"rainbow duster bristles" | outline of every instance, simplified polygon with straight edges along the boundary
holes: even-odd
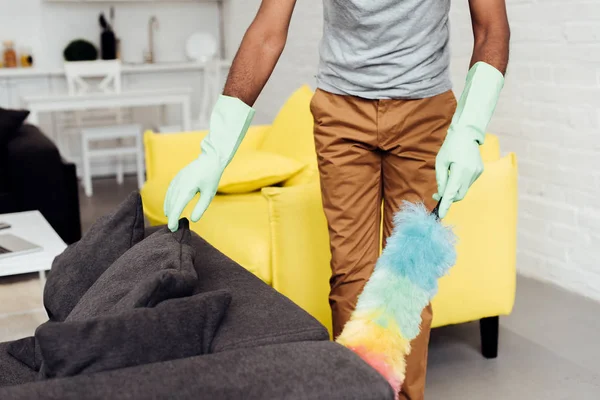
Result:
[[[381,256],[378,260],[374,271],[358,300],[357,307],[338,338],[337,342],[351,349],[385,377],[396,393],[399,393],[405,377],[405,358],[410,352],[410,342],[420,333],[421,313],[437,292],[438,281],[455,263],[455,237],[451,229],[442,225],[436,215],[428,212],[424,205],[405,202],[402,208],[394,217],[394,229]]]

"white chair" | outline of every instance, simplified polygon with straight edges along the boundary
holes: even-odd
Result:
[[[223,89],[222,84],[222,69],[226,64],[223,60],[217,59],[210,59],[205,65],[203,72],[203,84],[201,108],[196,124],[198,126],[202,129],[208,129],[209,120],[212,109]]]
[[[215,104],[223,90],[223,78],[226,77],[224,70],[231,65],[232,62],[216,58],[208,60],[204,65],[203,72],[203,83],[201,97],[200,110],[197,119],[192,122],[192,130],[207,130],[209,126],[210,115]],[[179,125],[167,125],[158,127],[158,131],[162,133],[181,132],[183,126]]]
[[[122,124],[122,110],[116,109],[116,126],[88,127],[81,128],[81,160],[84,190],[88,197],[93,195],[91,172],[91,159],[112,157],[116,158],[116,177],[119,184],[123,184],[124,165],[123,158],[127,155],[134,155],[136,160],[138,187],[142,188],[144,181],[144,172],[142,126],[138,124],[132,124],[126,125]],[[74,96],[96,92],[105,93],[121,93],[121,64],[119,60],[101,60],[103,61],[69,62],[64,63],[69,95]],[[96,142],[105,142],[107,141],[117,142],[115,146],[98,149],[92,148],[91,143]],[[131,139],[134,143],[130,146],[123,146],[123,140]],[[94,86],[89,80],[98,78],[102,80]],[[80,122],[79,114],[76,114],[76,119]]]

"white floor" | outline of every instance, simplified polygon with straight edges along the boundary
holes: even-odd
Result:
[[[42,295],[42,288],[38,274],[30,274],[25,276],[0,278],[0,342],[18,339],[27,336],[31,336],[37,326],[46,321],[47,317],[43,308]]]
[[[430,347],[427,399],[460,400],[470,399],[551,400],[600,400],[600,343],[600,304],[583,298],[531,279],[519,278],[516,305],[512,315],[501,319],[499,359],[486,360],[479,353],[478,323],[442,328],[433,331]]]

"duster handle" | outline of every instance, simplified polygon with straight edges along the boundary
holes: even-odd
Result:
[[[439,209],[442,201],[441,197],[438,203],[434,209],[433,209],[432,213],[438,220],[440,219],[439,214]]]

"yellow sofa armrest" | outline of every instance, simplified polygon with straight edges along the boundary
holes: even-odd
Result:
[[[262,193],[268,201],[271,239],[272,286],[319,320],[331,333],[331,312],[328,300],[330,272],[330,256],[328,229],[322,206],[319,182],[318,180],[311,183],[284,188],[278,187],[263,188]]]
[[[517,158],[513,152],[498,160],[486,163],[483,174],[473,185],[464,200],[456,203],[451,207],[444,223],[452,226],[458,238],[457,247],[457,263],[439,283],[439,292],[432,302],[434,314],[432,326],[435,327],[478,320],[482,318],[510,314],[514,306],[516,286],[516,255],[518,196],[518,173]]]
[[[313,96],[313,92],[307,85],[303,85],[292,94],[280,109],[272,124],[272,126],[264,141],[261,145],[261,150],[280,154],[297,160],[307,164],[313,162],[316,158],[316,153],[313,135],[313,127],[314,123],[312,114],[310,110],[310,104]]]

